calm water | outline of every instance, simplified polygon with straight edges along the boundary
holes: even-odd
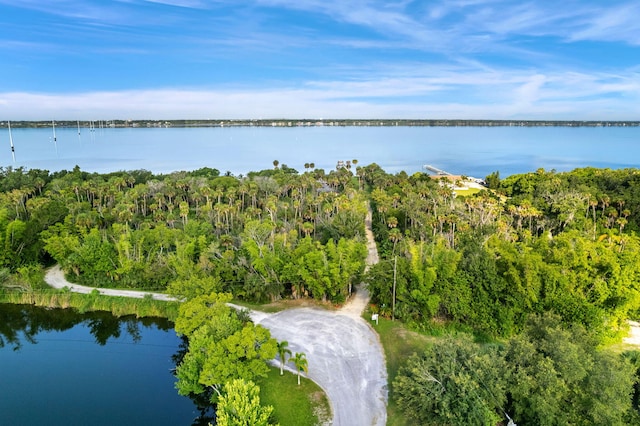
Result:
[[[162,320],[117,319],[109,314],[98,313],[81,315],[72,310],[51,310],[15,305],[0,304],[0,425],[191,425],[200,413],[190,399],[178,395],[174,387],[174,378],[171,372],[175,365],[173,358],[180,349],[180,340],[167,322]]]
[[[87,171],[100,173],[121,170],[146,169],[156,173],[211,167],[237,175],[272,167],[273,159],[303,172],[305,163],[315,162],[316,168],[333,169],[338,160],[358,159],[359,165],[377,163],[388,172],[395,173],[403,170],[410,174],[422,170],[423,164],[429,164],[453,173],[481,177],[499,169],[502,176],[544,168],[564,171],[586,166],[620,168],[640,166],[640,127],[629,128],[619,127],[598,128],[544,127],[327,127],[281,128],[250,127],[236,128],[154,128],[81,130],[80,136],[75,128],[66,129],[56,128],[56,143],[51,129],[12,129],[17,162],[12,162],[8,132],[5,126],[0,131],[0,165],[44,169],[52,171],[72,168],[76,165]]]

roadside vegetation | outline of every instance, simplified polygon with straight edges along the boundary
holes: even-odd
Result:
[[[438,338],[416,351],[412,344],[399,338],[399,329],[382,339],[387,357],[390,385],[389,424],[506,424],[511,417],[516,424],[629,424],[638,422],[637,351],[620,352],[617,344],[628,332],[627,320],[639,317],[638,221],[637,170],[604,170],[587,168],[564,173],[540,171],[500,179],[498,172],[486,177],[490,189],[466,196],[421,174],[390,176],[374,169],[367,177],[374,209],[374,227],[381,261],[370,269],[367,279],[372,296],[372,311],[400,322],[409,329]],[[397,352],[412,353],[416,355],[405,358]]]
[[[306,162],[303,174],[274,160],[273,168],[240,176],[223,176],[214,168],[156,176],[143,170],[94,175],[77,169],[52,173],[42,170],[0,169],[0,300],[148,315],[163,306],[189,344],[176,370],[178,391],[229,407],[241,392],[261,397],[247,407],[259,422],[288,424],[287,416],[273,391],[267,362],[275,357],[279,345],[266,329],[251,323],[247,315],[227,308],[226,302],[277,309],[313,302],[332,308],[344,302],[359,282],[366,282],[372,297],[371,312],[380,315],[379,331],[387,358],[390,385],[389,424],[485,424],[506,424],[509,415],[518,424],[620,424],[638,422],[638,353],[611,349],[628,331],[627,320],[640,318],[640,191],[640,175],[636,170],[580,169],[565,173],[542,170],[501,179],[497,172],[486,178],[488,190],[456,191],[446,182],[421,173],[390,175],[376,165],[358,166],[354,159],[327,173]],[[42,288],[42,266],[59,263],[69,278],[84,285],[163,291],[186,300],[180,306],[145,300],[121,300],[93,294],[82,296]],[[372,225],[381,260],[365,274],[364,219],[368,203],[374,212]],[[287,385],[306,398],[317,391]],[[287,372],[286,380],[298,378]]]

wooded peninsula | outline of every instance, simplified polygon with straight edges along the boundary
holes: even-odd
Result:
[[[189,339],[188,350],[176,371],[177,390],[184,395],[200,395],[218,406],[223,419],[234,411],[234,395],[256,393],[255,382],[269,372],[266,364],[282,347],[265,329],[225,304],[230,301],[259,304],[306,300],[329,307],[345,303],[358,283],[365,282],[372,297],[369,312],[381,316],[380,336],[386,352],[389,381],[389,424],[457,425],[472,424],[501,425],[512,419],[519,425],[640,424],[640,351],[620,343],[629,330],[628,321],[640,318],[640,170],[583,168],[561,173],[541,169],[504,178],[496,171],[485,178],[486,188],[471,188],[463,182],[419,172],[388,174],[376,164],[359,165],[356,159],[335,170],[316,169],[310,162],[302,173],[275,160],[270,168],[238,177],[209,168],[158,175],[142,169],[104,174],[90,173],[78,169],[57,171],[0,167],[0,300],[29,301],[35,293],[61,294],[59,290],[49,290],[43,282],[44,268],[58,263],[72,281],[91,286],[164,291],[183,300],[174,319],[177,331]],[[366,271],[365,217],[369,208],[373,213],[372,225],[381,261]],[[277,407],[251,406],[257,425],[277,422]]]
[[[74,128],[78,127],[105,128],[172,127],[307,127],[338,126],[345,127],[356,126],[374,127],[387,126],[465,127],[636,127],[640,126],[640,121],[582,120],[496,120],[470,119],[321,119],[279,119],[224,119],[186,120],[182,119],[160,120],[149,119],[145,120],[126,120],[118,119],[96,120],[55,120],[55,126]],[[15,128],[46,128],[51,127],[53,121],[12,121],[11,126]],[[6,127],[6,122],[0,124]]]

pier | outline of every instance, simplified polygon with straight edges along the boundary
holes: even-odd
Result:
[[[431,165],[424,165],[423,168],[439,176],[452,176],[452,174],[445,171],[437,168]]]

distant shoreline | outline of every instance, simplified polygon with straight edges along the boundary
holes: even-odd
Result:
[[[499,120],[429,119],[303,119],[231,119],[184,120],[91,120],[65,120],[55,121],[55,126],[63,128],[91,127],[96,130],[104,128],[162,128],[175,127],[179,128],[200,127],[347,127],[511,127],[640,127],[640,121],[613,121],[609,120],[593,121],[541,120]],[[52,126],[52,121],[28,121],[11,121],[11,128],[47,128]],[[1,121],[0,127],[7,127],[7,121]]]

